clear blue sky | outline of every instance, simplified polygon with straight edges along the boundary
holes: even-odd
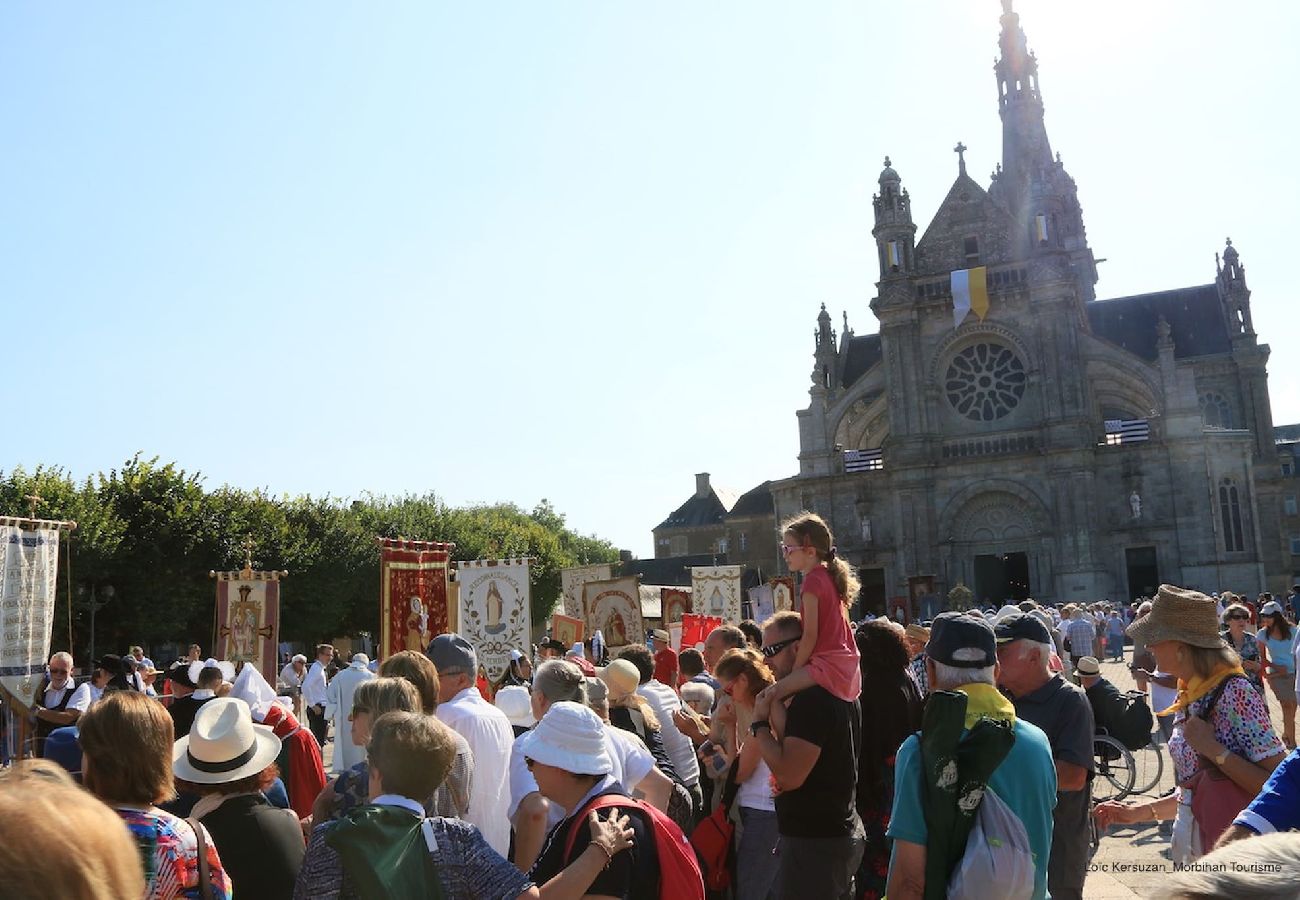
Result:
[[[1001,153],[993,63],[1000,10],[997,0],[874,2],[221,3],[14,3],[0,7],[1,294],[9,391],[0,430],[0,468],[59,463],[81,476],[112,467],[140,449],[233,485],[338,496],[434,490],[452,503],[550,498],[575,527],[650,555],[650,529],[690,494],[697,470],[736,490],[796,471],[796,409],[807,405],[813,327],[820,303],[868,333],[875,267],[870,201],[883,157],[890,153],[924,226],[957,173],[952,145],[964,140],[972,174],[984,181]],[[1197,0],[1017,0],[1039,62],[1050,138],[1077,182],[1105,297],[1209,282],[1229,234],[1248,268],[1257,331],[1275,348],[1270,381],[1277,423],[1300,421],[1300,377],[1287,352],[1300,320],[1286,267],[1296,252],[1298,6]]]

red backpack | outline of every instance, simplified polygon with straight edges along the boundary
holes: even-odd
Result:
[[[662,900],[705,900],[703,880],[695,852],[676,823],[656,808],[640,801],[616,794],[606,794],[596,798],[581,811],[581,818],[570,830],[565,846],[564,859],[570,860],[579,830],[579,823],[594,810],[616,807],[635,810],[640,813],[653,834],[658,857],[659,873],[659,895]]]

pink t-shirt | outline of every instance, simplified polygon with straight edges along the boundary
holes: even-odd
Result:
[[[819,565],[805,576],[802,589],[806,604],[809,594],[816,597],[818,616],[818,632],[812,655],[807,665],[817,684],[842,700],[851,701],[858,698],[861,690],[861,676],[858,650],[838,592],[826,567]]]

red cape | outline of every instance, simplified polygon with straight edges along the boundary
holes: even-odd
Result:
[[[263,724],[269,726],[282,743],[282,750],[279,760],[291,807],[301,819],[311,815],[313,803],[325,785],[326,779],[320,749],[314,737],[308,729],[301,727],[293,715],[278,705],[272,704],[265,716]]]

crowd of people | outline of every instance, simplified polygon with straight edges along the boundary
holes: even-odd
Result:
[[[361,653],[344,663],[329,644],[288,660],[272,686],[255,667],[203,658],[199,646],[160,672],[140,647],[94,661],[78,686],[70,653],[54,653],[31,709],[35,756],[0,773],[0,896],[354,898],[779,898],[1082,897],[1091,849],[1089,828],[1173,819],[1170,857],[1179,862],[1250,859],[1256,896],[1300,895],[1300,766],[1294,746],[1296,635],[1293,607],[1263,596],[1256,603],[1169,586],[1133,606],[1021,604],[941,613],[928,623],[849,618],[858,583],[821,518],[806,513],[784,524],[781,552],[801,581],[799,610],[716,628],[696,648],[673,649],[667,631],[613,650],[548,641],[515,651],[504,679],[487,687],[474,646],[458,634],[439,634],[423,652],[404,650],[375,663]],[[1124,661],[1126,643],[1175,767],[1178,787],[1169,796],[1093,804],[1094,734],[1108,726],[1119,692],[1105,679],[1102,659]],[[1205,864],[1161,883],[1168,897],[1244,896],[1233,868]],[[76,850],[48,877],[30,864],[76,835]],[[1279,734],[1269,716],[1265,690],[1274,691],[1284,711]]]

